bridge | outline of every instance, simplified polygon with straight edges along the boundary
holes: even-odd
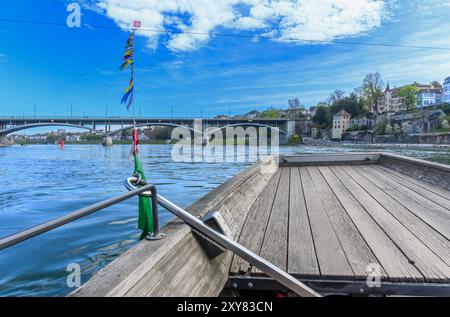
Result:
[[[132,129],[135,123],[137,127],[151,127],[156,126],[176,128],[184,128],[188,129],[193,133],[199,133],[205,137],[227,127],[265,127],[277,132],[280,134],[280,144],[286,143],[288,139],[294,135],[296,122],[289,119],[259,119],[237,118],[208,118],[204,119],[184,118],[148,118],[141,117],[133,119],[132,117],[0,117],[0,137],[5,137],[10,134],[24,130],[33,128],[58,126],[63,127],[83,129],[98,134],[103,135],[107,144],[112,143],[112,136],[128,129]]]

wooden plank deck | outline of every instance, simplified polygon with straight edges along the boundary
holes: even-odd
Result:
[[[389,282],[434,283],[450,283],[450,191],[438,186],[434,186],[403,174],[392,169],[375,164],[331,164],[298,166],[288,161],[278,172],[251,208],[239,237],[239,242],[300,279],[361,281],[367,279],[369,266],[375,264],[379,265],[382,280]],[[265,275],[235,255],[230,270],[231,277],[258,278]]]

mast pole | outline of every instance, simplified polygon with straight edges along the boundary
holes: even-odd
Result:
[[[131,66],[131,75],[133,83],[133,94],[132,98],[133,118],[133,125],[134,129],[136,128],[135,109],[135,89],[136,87],[134,79],[134,64],[136,59],[134,58],[136,57],[135,52],[135,33],[137,29],[135,28],[136,26],[136,22],[134,22],[134,28],[132,29],[133,35],[133,62]]]

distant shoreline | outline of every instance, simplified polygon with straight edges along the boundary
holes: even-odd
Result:
[[[450,149],[450,144],[420,144],[398,143],[358,143],[360,144],[352,143],[336,143],[312,144],[288,145],[280,145],[280,147],[296,147],[300,148],[305,147],[321,147],[362,148],[366,147],[379,148],[392,148],[396,147],[407,148],[435,148]],[[57,146],[57,144],[41,143],[16,143],[12,144],[0,144],[0,148],[25,146],[46,145]],[[65,145],[95,145],[102,146],[102,143],[96,142],[66,142]],[[175,143],[168,143],[164,141],[160,142],[144,141],[139,144],[144,145],[165,145],[169,146]],[[131,141],[117,141],[112,145],[132,145]],[[243,145],[242,143],[237,145]]]

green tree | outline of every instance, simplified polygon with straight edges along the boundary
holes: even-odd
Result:
[[[48,134],[46,138],[46,142],[50,144],[53,144],[57,142],[58,140],[59,142],[59,136],[57,134],[53,133],[49,134]]]
[[[388,123],[387,123],[384,130],[385,134],[393,134],[394,131],[392,126]]]
[[[320,103],[317,107],[316,112],[313,118],[313,122],[319,125],[321,126],[319,127],[325,128],[331,126],[331,114],[330,109],[328,106],[320,105]]]
[[[267,110],[263,112],[262,111],[261,118],[268,119],[275,119],[280,118],[280,111],[276,109],[272,108]]]
[[[397,95],[402,98],[402,102],[405,107],[408,111],[413,109],[416,108],[417,103],[418,99],[417,95],[419,91],[417,87],[413,85],[408,85],[410,86],[405,86],[399,89],[398,93]]]
[[[384,119],[376,124],[374,128],[374,133],[377,134],[384,134],[386,132],[386,128],[389,123],[387,119]]]
[[[102,141],[103,140],[103,136],[99,134],[94,134],[88,133],[90,134],[83,134],[80,138],[82,141],[87,142],[92,142],[97,143]]]
[[[332,114],[334,114],[340,111],[340,110],[344,110],[349,113],[354,117],[355,117],[362,113],[363,112],[363,108],[359,101],[358,102],[358,97],[354,94],[353,93],[348,97],[346,97],[334,103],[333,104],[330,108],[331,115]]]
[[[408,134],[410,129],[410,124],[407,122],[403,122],[401,126],[401,132],[404,134]]]
[[[442,109],[446,115],[450,115],[450,105],[449,103],[445,103],[442,105]]]

